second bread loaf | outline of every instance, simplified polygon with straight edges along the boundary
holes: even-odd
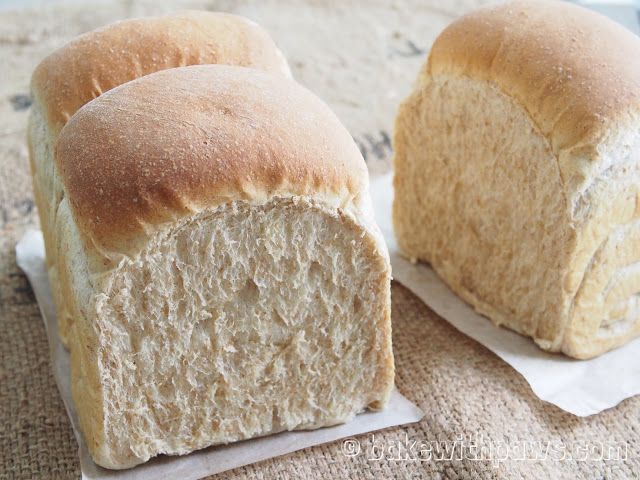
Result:
[[[437,39],[411,96],[401,105],[396,122],[394,226],[401,250],[410,258],[428,261],[452,289],[493,321],[533,338],[544,349],[587,359],[621,345],[640,334],[640,106],[640,39],[614,22],[578,6],[558,1],[520,1],[478,10],[454,22]]]

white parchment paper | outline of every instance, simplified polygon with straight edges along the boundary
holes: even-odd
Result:
[[[462,332],[494,352],[522,375],[539,398],[555,405],[566,411],[579,416],[588,416],[614,406],[626,398],[640,394],[640,338],[595,359],[585,361],[575,360],[559,354],[550,354],[539,349],[532,340],[506,329],[496,327],[487,319],[478,314],[447,287],[429,266],[421,264],[412,264],[399,255],[391,220],[391,208],[393,196],[392,173],[372,178],[371,190],[376,218],[389,248],[394,278],[408,288],[434,311]]]
[[[347,424],[311,431],[297,431],[284,433],[198,451],[186,456],[160,457],[132,469],[121,471],[106,470],[96,465],[91,459],[78,427],[78,422],[70,390],[69,355],[58,338],[55,310],[49,287],[45,264],[44,242],[40,231],[28,231],[16,246],[17,263],[27,276],[32,286],[42,314],[49,342],[53,373],[79,444],[79,454],[83,479],[151,480],[161,478],[165,480],[193,480],[309,447],[385,428],[419,421],[423,416],[423,412],[398,392],[393,392],[388,406],[383,412],[364,412]]]

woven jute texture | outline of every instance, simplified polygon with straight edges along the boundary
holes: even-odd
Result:
[[[41,318],[28,282],[15,263],[15,244],[25,230],[38,225],[32,197],[24,132],[30,104],[28,86],[31,71],[44,55],[79,33],[119,19],[185,8],[223,10],[244,14],[266,26],[289,58],[295,77],[329,102],[351,131],[373,172],[388,169],[391,127],[397,102],[406,94],[437,33],[458,14],[478,4],[477,0],[449,2],[411,0],[394,2],[314,0],[303,4],[293,1],[233,2],[223,1],[121,2],[51,5],[36,9],[0,13],[0,478],[79,478],[76,444],[50,370],[48,346]],[[422,422],[356,438],[360,451],[354,442],[328,444],[228,472],[218,478],[464,478],[640,478],[640,398],[627,399],[617,407],[588,419],[576,418],[537,399],[523,378],[488,350],[458,332],[396,282],[392,287],[394,344],[398,389],[427,413]]]

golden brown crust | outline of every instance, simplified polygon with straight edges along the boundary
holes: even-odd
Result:
[[[256,24],[239,16],[209,12],[185,12],[178,14],[160,17],[128,20],[116,23],[80,36],[47,57],[37,66],[32,78],[32,91],[43,106],[44,114],[54,137],[69,119],[80,107],[101,94],[130,80],[164,69],[197,64],[211,64],[216,63],[249,66],[284,75],[290,76],[286,61],[266,32]]]
[[[343,206],[357,201],[366,188],[367,176],[365,164],[350,135],[326,105],[311,93],[293,81],[248,68],[214,65],[205,65],[161,71],[130,82],[102,95],[79,110],[61,132],[56,151],[56,162],[81,233],[89,235],[93,244],[110,251],[128,254],[137,249],[149,228],[166,221],[229,201],[238,199],[261,201],[277,195],[314,195]]]
[[[480,9],[457,20],[444,30],[433,45],[426,70],[430,75],[445,74],[464,75],[493,82],[503,91],[523,105],[544,135],[548,138],[556,154],[565,149],[593,144],[605,135],[611,120],[627,123],[640,109],[640,38],[616,23],[596,13],[565,2],[544,0],[540,1],[517,1],[494,7]]]

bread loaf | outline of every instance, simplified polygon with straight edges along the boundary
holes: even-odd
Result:
[[[38,208],[47,253],[48,271],[57,307],[59,330],[62,341],[66,344],[72,316],[61,308],[62,285],[69,284],[63,279],[58,279],[56,235],[56,220],[58,208],[64,194],[53,159],[54,146],[60,130],[77,110],[89,101],[114,87],[144,75],[165,69],[195,64],[219,63],[253,67],[289,77],[290,73],[286,61],[267,33],[255,23],[241,17],[221,13],[188,11],[183,13],[161,17],[127,20],[82,35],[45,58],[37,67],[32,78],[32,91],[33,103],[28,132],[35,201]],[[66,263],[69,259],[61,258],[60,263]]]
[[[593,12],[564,2],[528,1],[481,9],[454,22],[438,37],[412,93],[400,107],[395,128],[394,225],[400,248],[408,258],[429,262],[449,286],[477,310],[497,323],[533,338],[543,349],[584,359],[597,356],[632,339],[640,333],[640,181],[640,39],[617,24]]]
[[[121,85],[91,101],[74,114],[59,135],[54,154],[64,195],[57,210],[56,235],[59,251],[67,252],[65,262],[59,262],[63,308],[74,318],[68,338],[71,357],[72,391],[82,429],[94,461],[108,468],[127,468],[159,454],[182,454],[211,445],[231,442],[286,430],[315,428],[346,422],[365,409],[385,406],[393,384],[390,314],[390,265],[382,236],[372,220],[366,166],[351,137],[325,104],[293,81],[248,68],[208,65],[164,70]]]

